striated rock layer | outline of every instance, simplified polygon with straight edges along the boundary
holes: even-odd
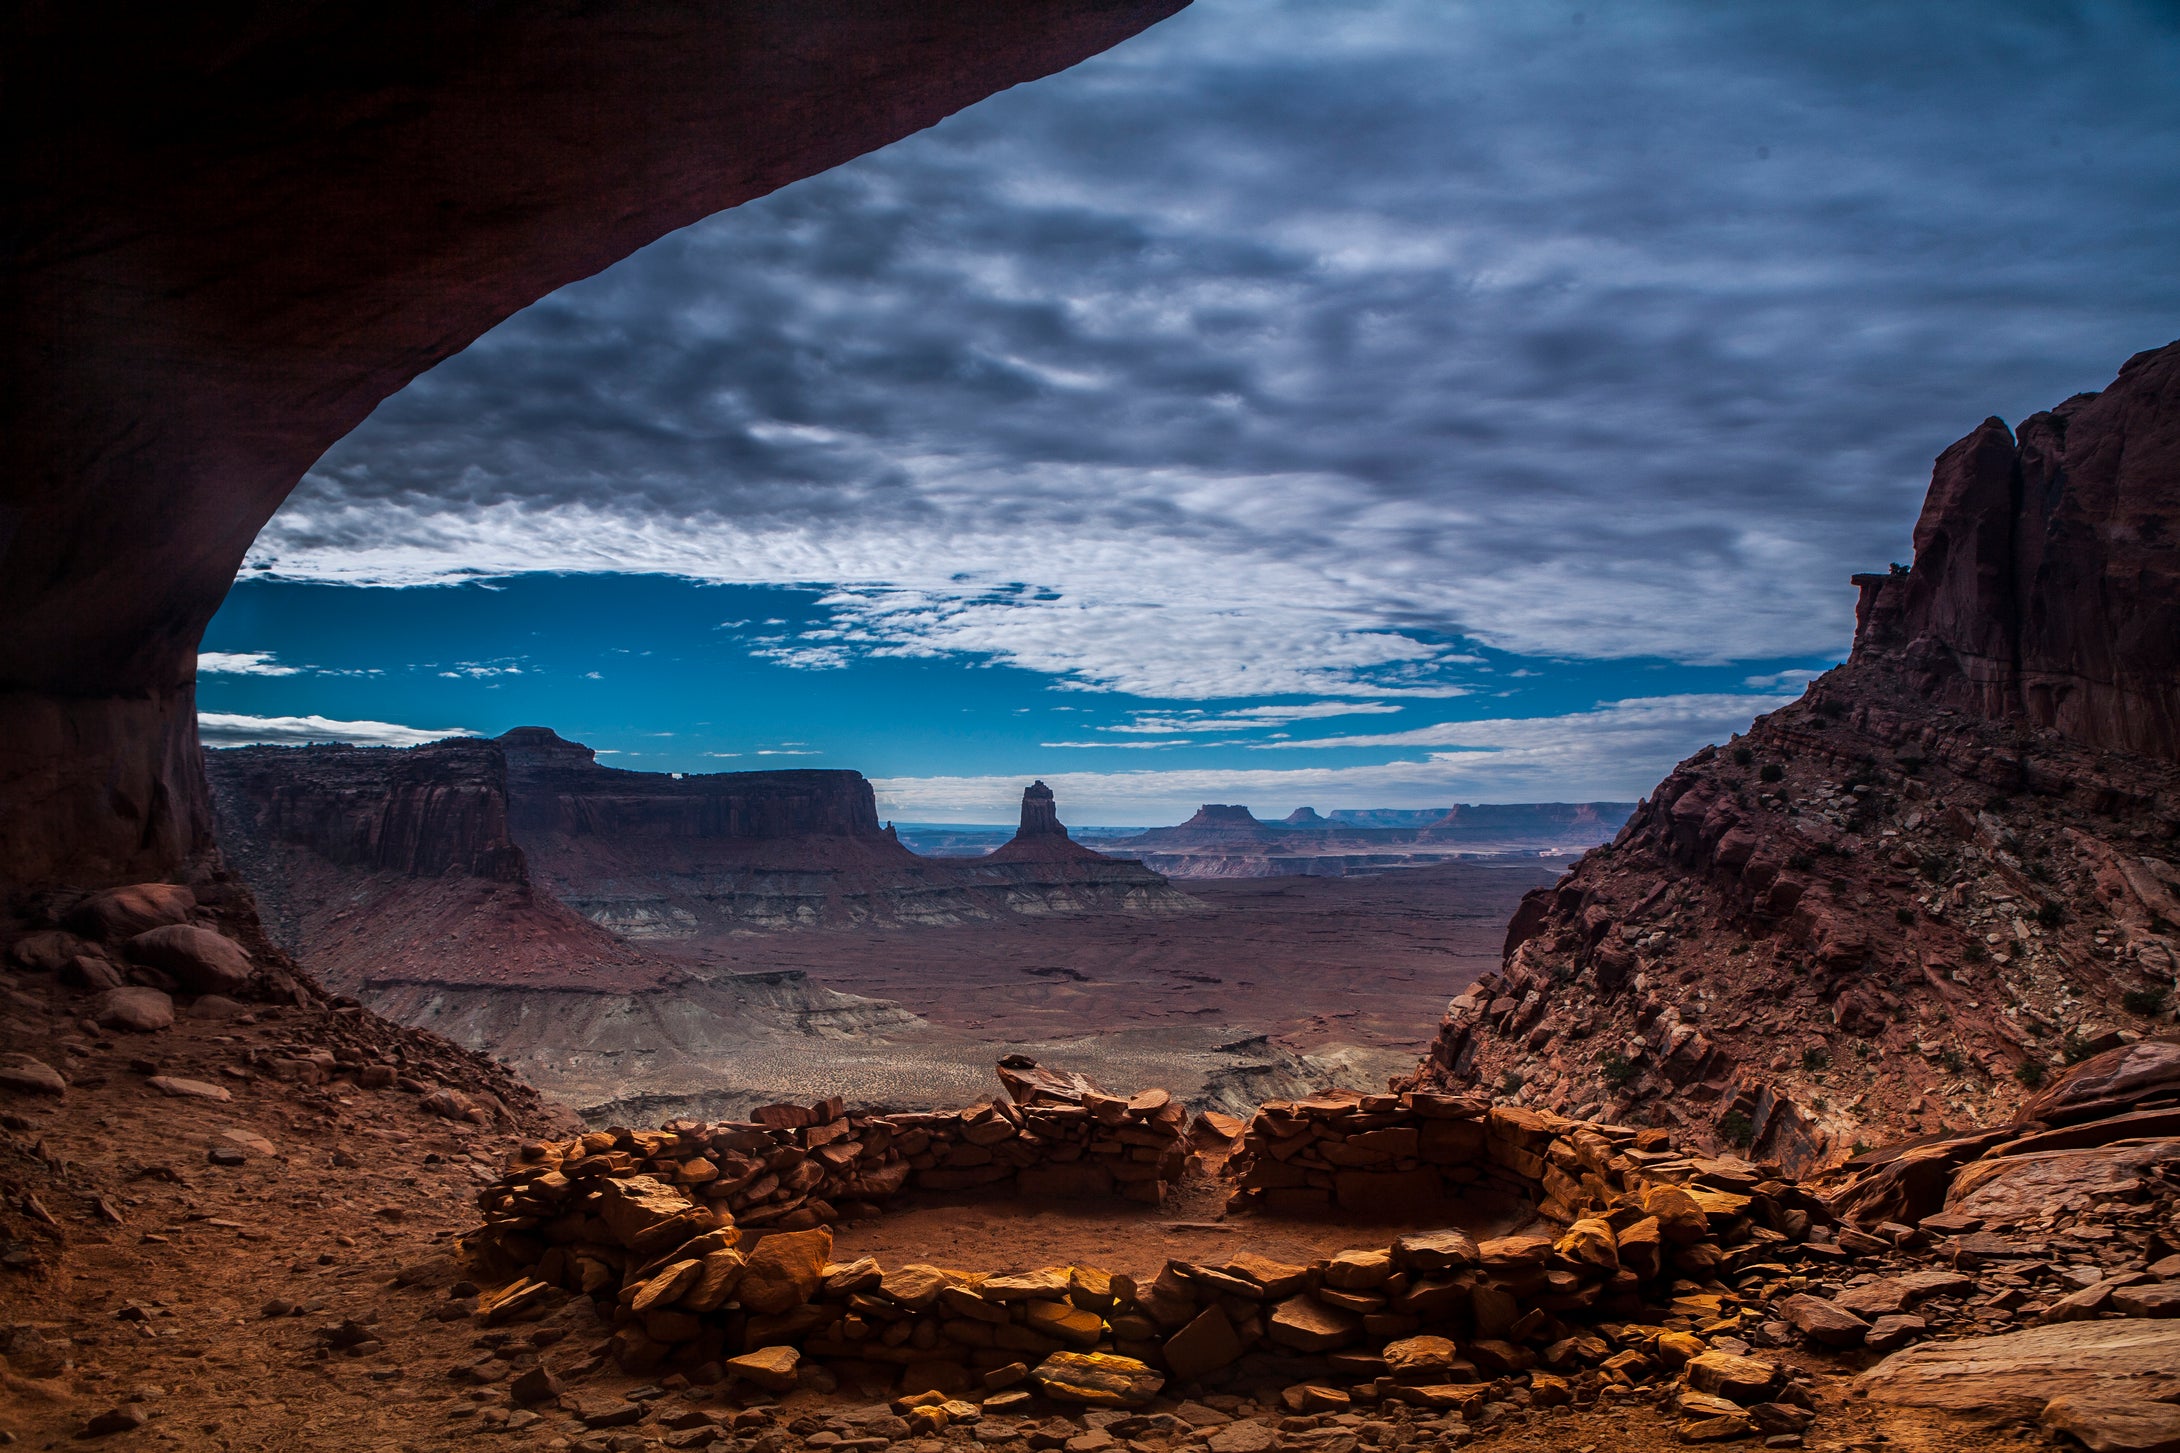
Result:
[[[1417,1084],[1493,1083],[1536,1105],[1677,1122],[1801,1167],[1847,1154],[1857,1143],[1996,1122],[2060,1064],[2170,1020],[2180,951],[2180,744],[2173,735],[2180,563],[2180,344],[2132,359],[2108,392],[2078,397],[2009,433],[1992,420],[1939,458],[1911,569],[1864,577],[1852,657],[1725,748],[1708,748],[1676,767],[1609,845],[1589,853],[1556,888],[1531,893],[1509,927],[1502,968],[1452,1003]]]
[[[496,1054],[544,1087],[587,1110],[696,1095],[729,1102],[780,1080],[816,1039],[882,1054],[950,1057],[958,1037],[893,1004],[825,988],[794,967],[735,968],[724,941],[777,930],[953,924],[1072,912],[1168,915],[1202,908],[1136,863],[1108,859],[1072,844],[1045,796],[1031,790],[1024,838],[987,860],[922,860],[878,822],[871,785],[852,770],[676,775],[601,768],[590,749],[541,728],[519,728],[493,740],[454,739],[416,748],[250,748],[207,753],[225,857],[253,888],[274,934],[330,985],[396,1020]]]
[[[10,257],[0,272],[0,344],[9,381],[0,414],[0,886],[110,883],[172,874],[211,845],[194,719],[194,652],[254,536],[316,458],[406,382],[530,302],[676,229],[913,133],[996,91],[1061,70],[1172,13],[1186,0],[974,0],[651,5],[622,0],[558,7],[396,5],[364,15],[344,6],[143,8],[88,0],[11,7],[0,26]]]

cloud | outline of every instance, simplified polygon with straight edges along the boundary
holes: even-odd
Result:
[[[491,663],[461,662],[453,668],[439,671],[438,675],[444,678],[461,679],[465,678],[476,679],[523,674],[524,668],[520,665],[505,663]]]
[[[1156,735],[1244,730],[1263,730],[1304,721],[1349,715],[1396,713],[1405,708],[1392,703],[1325,701],[1298,705],[1265,704],[1214,713],[1194,710],[1179,712],[1137,711],[1128,722],[1099,727],[1102,732]]]
[[[1424,700],[1472,686],[1477,643],[1521,654],[1714,662],[1837,654],[1851,634],[1850,572],[1902,558],[1933,455],[1993,410],[2013,418],[2108,379],[2117,361],[2172,335],[2180,282],[2167,257],[2180,210],[2180,25],[2170,7],[1976,4],[1724,8],[1694,0],[1569,9],[1431,0],[1202,0],[1140,38],[1058,77],[1011,90],[890,148],[685,230],[531,307],[399,394],[326,455],[252,550],[250,569],[287,578],[418,583],[524,570],[670,572],[705,580],[830,584],[822,633],[774,646],[805,668],[863,655],[983,655],[1086,688],[1193,701],[1269,694]]]
[[[197,669],[200,674],[219,674],[281,677],[299,674],[303,668],[279,664],[271,652],[242,652],[213,651],[197,653]]]
[[[409,747],[453,737],[476,735],[465,728],[424,729],[370,720],[345,721],[314,715],[292,716],[257,716],[202,711],[197,718],[200,741],[205,747],[231,747],[251,745],[301,745],[315,743],[343,743],[368,746]]]
[[[1608,701],[1589,711],[1550,717],[1465,722],[1373,738],[1351,738],[1349,744],[1432,748],[1395,761],[1352,766],[1246,769],[1194,769],[1039,773],[1060,798],[1071,822],[1177,822],[1205,801],[1242,802],[1277,816],[1305,803],[1319,808],[1437,806],[1452,801],[1635,800],[1654,787],[1661,762],[1672,762],[1745,729],[1754,714],[1784,705],[1790,697],[1718,694],[1688,695]],[[933,776],[875,779],[881,811],[906,820],[989,820],[1020,795],[1023,777]]]
[[[1804,687],[1823,673],[1815,670],[1791,669],[1769,674],[1747,676],[1743,684],[1753,689],[1769,689],[1785,687]]]

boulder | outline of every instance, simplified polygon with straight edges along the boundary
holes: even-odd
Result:
[[[2119,1392],[2106,1391],[2066,1394],[2053,1398],[2043,1409],[2039,1420],[2048,1431],[2070,1435],[2092,1453],[2180,1453],[2180,1406]]]
[[[42,931],[25,935],[11,943],[8,952],[9,962],[27,973],[57,973],[82,951],[84,944],[74,934],[58,931]]]
[[[224,1087],[207,1082],[185,1077],[155,1075],[148,1078],[146,1082],[149,1087],[170,1098],[188,1098],[227,1102],[232,1100],[232,1093]]]
[[[1033,1380],[1045,1395],[1058,1402],[1095,1407],[1140,1407],[1152,1402],[1164,1385],[1164,1376],[1139,1360],[1107,1353],[1062,1351],[1051,1354],[1030,1372]]]
[[[1168,1369],[1185,1384],[1236,1361],[1246,1349],[1226,1312],[1215,1305],[1198,1315],[1165,1343],[1163,1353]]]
[[[2180,1092],[2180,1042],[2164,1039],[2150,1039],[2097,1054],[2079,1064],[2021,1108],[2019,1121],[2059,1125],[2108,1116],[2131,1108],[2143,1100]]]
[[[0,1053],[0,1088],[18,1093],[60,1096],[65,1094],[68,1082],[56,1069],[35,1057],[20,1053]]]
[[[1336,1350],[1353,1342],[1362,1332],[1362,1320],[1351,1313],[1328,1306],[1305,1293],[1280,1303],[1269,1317],[1266,1334],[1273,1343],[1304,1353],[1316,1353]]]
[[[1830,1301],[1805,1293],[1797,1293],[1776,1303],[1776,1312],[1812,1342],[1829,1347],[1849,1347],[1859,1345],[1868,1333],[1869,1325],[1864,1319]]]
[[[1948,1212],[1980,1218],[1986,1226],[2007,1226],[2033,1221],[2055,1211],[2086,1211],[2098,1197],[2131,1194],[2145,1175],[2154,1173],[2157,1167],[2180,1162],[2180,1138],[2163,1138],[2087,1148],[1980,1160],[1965,1167],[1955,1176],[1947,1201]]]
[[[1847,1289],[1833,1299],[1833,1305],[1865,1318],[1902,1312],[1933,1295],[1962,1296],[1974,1289],[1971,1278],[1940,1269],[1932,1269],[1883,1278]]]
[[[798,1382],[801,1353],[793,1346],[768,1346],[727,1360],[725,1366],[737,1379],[748,1382],[768,1392],[783,1394],[793,1390]]]
[[[624,1247],[641,1256],[659,1253],[709,1229],[713,1220],[711,1212],[694,1207],[683,1193],[651,1176],[636,1176],[623,1179],[608,1179],[599,1184],[602,1194],[597,1213],[608,1231]]]
[[[168,925],[137,934],[126,941],[124,951],[134,961],[166,973],[188,992],[231,994],[246,985],[253,971],[248,954],[234,941],[211,930],[189,925]]]
[[[197,905],[193,892],[185,886],[162,883],[142,883],[103,890],[82,901],[67,915],[66,925],[86,937],[109,942],[125,939],[156,927],[184,923]]]
[[[1772,1363],[1711,1349],[1689,1360],[1683,1373],[1687,1383],[1698,1391],[1729,1399],[1742,1406],[1764,1401],[1781,1380],[1780,1369]]]
[[[820,1286],[831,1258],[832,1232],[823,1227],[804,1231],[778,1233],[764,1237],[748,1255],[737,1296],[744,1307],[759,1314],[781,1314],[808,1301]]]
[[[1998,1336],[1927,1343],[1892,1354],[1857,1378],[1856,1387],[1876,1401],[1897,1405],[1938,1409],[1992,1421],[2035,1418],[2054,1398],[2118,1393],[2150,1399],[2180,1397],[2180,1321],[2124,1319],[2056,1323]]]
[[[158,989],[130,986],[109,989],[97,996],[89,1006],[90,1017],[103,1027],[141,1033],[154,1032],[170,1028],[174,1021],[174,1006],[171,997]]]

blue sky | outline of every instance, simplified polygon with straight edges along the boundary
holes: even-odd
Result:
[[[1000,95],[894,147],[687,229],[527,309],[394,397],[323,459],[265,532],[204,645],[207,740],[390,740],[542,722],[644,767],[854,766],[877,779],[886,811],[905,820],[1003,819],[1025,775],[1046,775],[1075,822],[1167,821],[1210,799],[1271,810],[1638,795],[1677,757],[1736,728],[1846,649],[1853,572],[1902,558],[1933,455],[1992,412],[2011,420],[2107,381],[2125,356],[2179,336],[2180,18],[2160,5],[1492,5],[1201,0],[1177,18],[1061,76]]]

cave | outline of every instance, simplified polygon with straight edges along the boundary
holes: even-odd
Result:
[[[903,3],[709,3],[664,10],[639,4],[269,5],[151,11],[105,3],[17,6],[1,31],[12,191],[12,257],[0,290],[11,386],[0,406],[0,745],[0,880],[16,891],[173,877],[210,855],[211,823],[195,722],[195,651],[253,539],[313,462],[390,394],[527,304],[679,228],[885,145],[1000,90],[1071,66],[1178,10],[1186,0],[907,0]]]

